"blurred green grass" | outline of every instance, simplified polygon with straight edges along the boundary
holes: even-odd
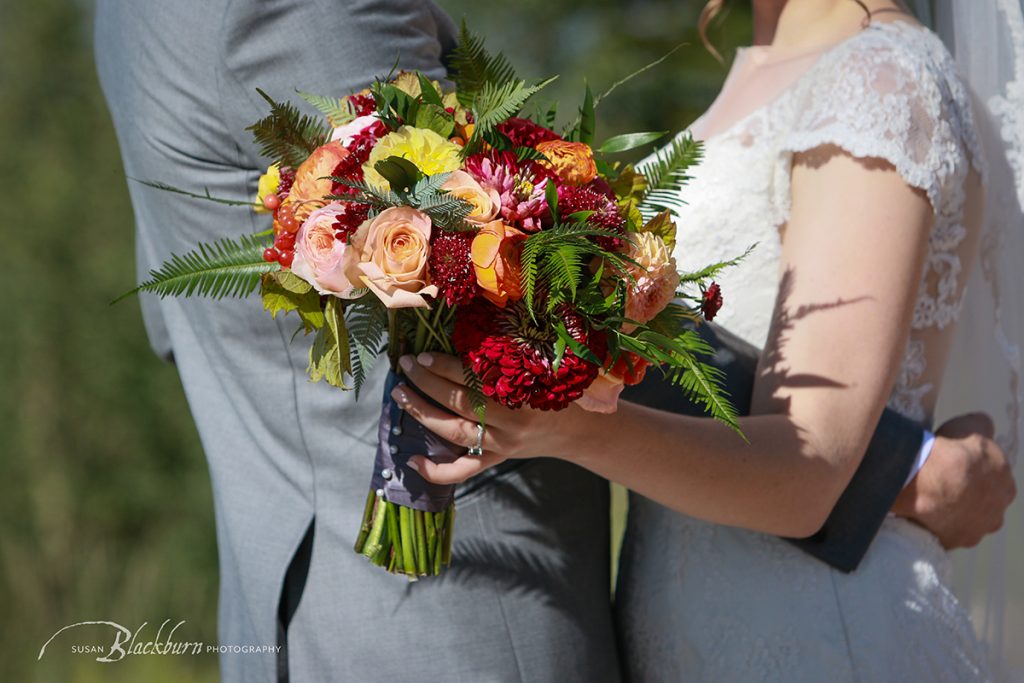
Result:
[[[0,28],[0,183],[6,308],[0,344],[0,681],[151,682],[216,680],[216,656],[132,657],[115,664],[99,664],[86,655],[68,655],[68,641],[57,641],[38,662],[39,647],[61,626],[85,620],[111,620],[131,627],[185,619],[188,639],[216,643],[216,551],[208,473],[174,367],[158,362],[147,345],[137,303],[107,304],[135,281],[131,211],[117,145],[96,78],[91,53],[91,2],[70,0],[6,0]],[[465,16],[492,48],[505,51],[525,76],[561,75],[545,97],[561,101],[563,119],[572,115],[582,96],[585,75],[597,93],[680,43],[688,43],[662,66],[622,88],[599,109],[599,138],[630,130],[679,130],[709,103],[725,72],[700,46],[692,28],[701,2],[653,0],[571,2],[567,0],[523,0],[516,3],[440,2],[456,18]],[[746,41],[744,9],[737,10],[716,38],[726,47]],[[73,642],[110,642],[106,631],[79,631]],[[614,516],[616,538],[621,533],[624,507],[621,491],[617,492]]]

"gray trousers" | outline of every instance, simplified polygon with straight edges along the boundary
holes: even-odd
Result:
[[[496,473],[465,489],[459,501],[453,567],[443,578],[412,583],[371,566],[351,551],[369,484],[384,367],[377,367],[359,404],[352,395],[305,379],[307,339],[291,340],[295,319],[271,320],[255,297],[246,300],[156,299],[142,297],[145,325],[156,352],[175,361],[208,458],[214,495],[220,567],[219,638],[223,645],[287,645],[286,655],[225,654],[220,661],[223,681],[253,683],[277,679],[279,663],[291,681],[617,681],[619,672],[609,601],[607,483],[565,463],[541,459]],[[232,198],[254,197],[257,178],[266,165],[243,128],[266,113],[257,86],[279,99],[295,98],[294,88],[325,94],[347,94],[388,73],[400,53],[402,67],[443,77],[442,52],[454,42],[452,21],[426,0],[99,0],[95,33],[97,63],[121,146],[126,175]],[[128,182],[135,213],[139,274],[203,241],[266,229],[269,222],[245,209],[189,199]]]

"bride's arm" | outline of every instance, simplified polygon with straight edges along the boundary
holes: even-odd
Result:
[[[806,536],[818,531],[858,466],[889,395],[906,343],[933,214],[928,201],[885,162],[855,160],[837,148],[821,148],[795,158],[792,181],[792,209],[783,244],[781,285],[773,323],[755,383],[752,416],[739,420],[749,444],[713,420],[674,415],[623,402],[615,415],[588,413],[575,407],[560,413],[491,409],[486,447],[491,455],[481,463],[462,462],[445,467],[420,460],[420,471],[430,479],[456,479],[503,457],[550,455],[567,459],[685,514],[783,536]],[[476,440],[471,420],[445,417],[409,391],[403,394],[408,410],[434,431],[467,444]],[[408,373],[416,386],[470,418],[466,398],[453,383],[413,363]],[[442,360],[433,369],[442,375],[454,372]]]

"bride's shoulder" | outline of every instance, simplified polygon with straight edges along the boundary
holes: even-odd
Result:
[[[942,115],[964,113],[969,105],[968,93],[958,75],[955,62],[940,38],[928,29],[918,24],[899,20],[873,24],[835,48],[820,61],[816,86],[855,88],[884,95],[903,93],[933,103],[945,110]]]
[[[799,87],[792,104],[791,129],[782,144],[791,152],[807,151],[824,144],[838,145],[859,158],[876,157],[891,162],[910,184],[927,191],[936,206],[941,189],[964,172],[971,160],[977,158],[974,125],[968,92],[957,74],[955,63],[939,38],[927,29],[904,21],[875,24],[824,54]]]

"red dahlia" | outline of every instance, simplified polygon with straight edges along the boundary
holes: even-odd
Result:
[[[583,392],[597,377],[599,367],[579,357],[570,349],[566,349],[558,369],[554,369],[553,347],[557,337],[551,326],[562,321],[574,339],[583,344],[595,343],[582,317],[570,309],[559,310],[557,319],[533,321],[522,301],[501,309],[479,299],[468,306],[459,309],[453,332],[453,342],[463,361],[481,380],[484,395],[512,409],[527,405],[538,410],[561,410],[582,396]]]
[[[625,220],[619,212],[615,202],[592,183],[587,186],[577,187],[565,185],[558,188],[559,202],[558,212],[563,218],[577,212],[586,211],[593,212],[586,221],[595,227],[604,229],[625,235]],[[600,246],[609,251],[617,249],[622,246],[622,239],[602,236],[594,239]]]
[[[471,245],[474,233],[467,232],[438,231],[431,243],[431,249],[428,261],[431,283],[437,286],[440,294],[450,306],[468,303],[477,293],[477,282],[471,259]]]
[[[496,126],[498,131],[508,137],[516,147],[533,147],[542,142],[562,139],[558,134],[528,119],[513,117]]]
[[[706,320],[712,321],[723,305],[723,298],[720,287],[717,283],[713,282],[703,293],[701,305],[701,310]]]

